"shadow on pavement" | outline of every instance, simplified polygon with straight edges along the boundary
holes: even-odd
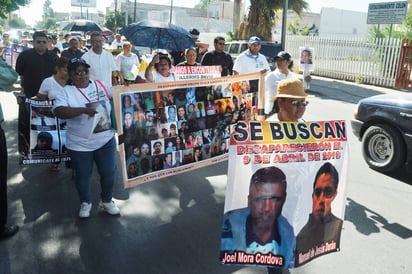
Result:
[[[389,223],[383,216],[378,213],[371,210],[356,202],[350,198],[346,198],[349,202],[346,208],[345,220],[353,223],[359,232],[365,235],[369,235],[380,232],[380,227],[386,230],[403,239],[407,239],[412,237],[412,230],[397,223]],[[380,224],[378,227],[378,223]],[[370,215],[370,217],[367,216]]]

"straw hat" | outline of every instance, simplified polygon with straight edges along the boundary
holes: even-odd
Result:
[[[279,98],[304,98],[309,97],[309,95],[305,93],[305,91],[304,87],[302,83],[299,79],[284,79],[286,80],[282,80],[278,83],[277,90],[277,95],[269,100],[272,102],[276,101]]]

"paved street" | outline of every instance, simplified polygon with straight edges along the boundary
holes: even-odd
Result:
[[[256,273],[266,273],[265,268],[221,266],[218,259],[227,173],[227,162],[159,180],[125,190],[119,183],[116,187],[115,200],[121,211],[121,217],[112,217],[98,212],[99,190],[96,173],[93,188],[93,209],[91,219],[79,220],[77,216],[79,203],[70,171],[62,166],[59,172],[49,170],[49,165],[18,166],[17,139],[17,104],[13,94],[1,92],[0,96],[6,121],[3,125],[6,131],[9,155],[9,223],[20,225],[20,232],[9,240],[0,242],[0,274],[61,273],[105,273],[109,274],[142,273],[146,274],[173,273],[235,273],[239,274]],[[381,174],[368,168],[361,156],[360,145],[348,128],[350,155],[348,197],[340,252],[321,257],[300,268],[284,271],[290,273],[412,273],[412,220],[410,212],[412,205],[412,172],[410,166],[390,175]],[[394,90],[314,77],[309,93],[316,97],[311,100],[305,119],[310,120],[345,119],[348,123],[359,99],[381,93],[399,93],[404,91]]]

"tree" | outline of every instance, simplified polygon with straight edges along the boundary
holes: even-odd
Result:
[[[105,27],[109,28],[111,30],[116,33],[118,32],[115,29],[115,19],[118,21],[117,22],[117,28],[123,28],[125,25],[126,14],[125,12],[119,13],[121,12],[116,12],[117,15],[116,18],[115,18],[115,13],[113,12],[112,12],[105,16],[106,20]],[[131,16],[128,16],[128,22],[132,22],[132,20]]]
[[[247,39],[253,35],[259,36],[262,40],[271,41],[272,39],[272,29],[276,22],[276,13],[283,8],[283,0],[250,0],[250,7],[248,15],[241,24],[238,31],[238,39]],[[301,15],[301,12],[308,7],[308,3],[304,0],[288,0],[288,8],[293,10],[299,15]]]
[[[57,29],[57,26],[55,20],[55,13],[53,9],[51,7],[51,1],[49,0],[45,0],[44,4],[43,5],[43,20],[37,23],[36,26],[36,27],[40,29],[55,30]]]
[[[0,18],[7,18],[7,14],[8,14],[13,11],[17,10],[21,7],[28,5],[30,2],[30,0],[0,0]]]

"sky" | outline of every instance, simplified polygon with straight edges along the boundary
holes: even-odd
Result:
[[[389,0],[306,0],[309,4],[309,11],[311,12],[320,13],[322,7],[331,7],[339,9],[367,12],[369,3],[388,2],[392,2]],[[43,13],[43,8],[44,0],[31,0],[31,4],[27,7],[20,10],[20,16],[25,19],[26,23],[33,26],[36,21],[40,21]],[[70,0],[51,0],[53,10],[58,12],[67,11],[70,7]],[[173,0],[173,5],[178,6],[192,7],[199,1],[193,0]],[[105,11],[105,8],[115,1],[113,0],[96,0],[97,4],[97,9],[101,11]],[[167,5],[171,5],[171,0],[156,0],[156,3]],[[138,0],[137,3],[153,3],[153,0]],[[128,1],[133,2],[133,0]]]

